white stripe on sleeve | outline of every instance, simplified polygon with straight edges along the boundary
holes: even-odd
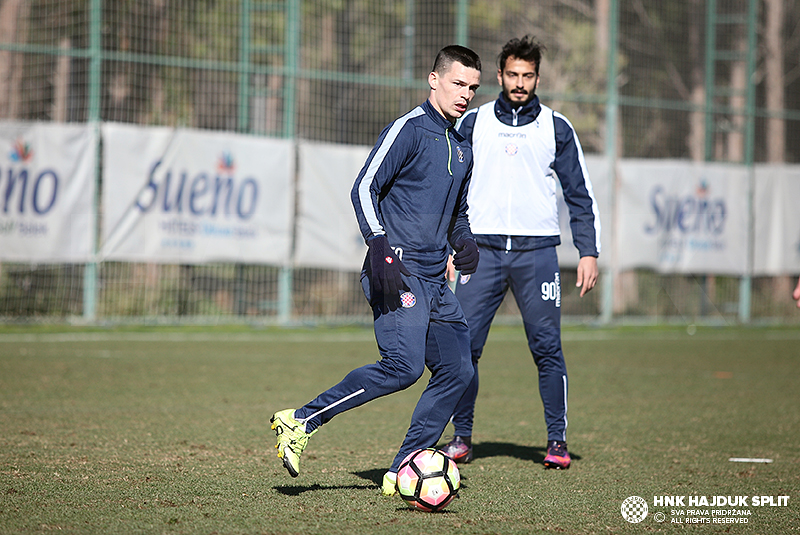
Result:
[[[379,147],[359,185],[358,190],[359,201],[366,220],[371,230],[374,235],[384,235],[385,233],[375,212],[370,193],[370,188],[376,174],[389,150],[396,140],[400,132],[407,121],[425,113],[423,109],[418,106],[406,114],[395,121]]]

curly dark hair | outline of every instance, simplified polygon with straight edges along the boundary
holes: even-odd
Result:
[[[546,49],[544,45],[537,41],[535,37],[527,35],[520,39],[514,38],[508,41],[503,47],[501,52],[498,56],[498,64],[501,71],[504,70],[507,59],[511,57],[530,62],[534,64],[536,74],[539,75],[539,67],[541,62],[542,52]]]

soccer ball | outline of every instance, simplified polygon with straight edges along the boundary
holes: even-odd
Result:
[[[403,460],[397,474],[396,488],[403,499],[411,506],[422,511],[431,512],[440,511],[450,503],[457,495],[460,485],[460,477],[458,469],[454,461],[440,451],[433,448],[415,450]]]

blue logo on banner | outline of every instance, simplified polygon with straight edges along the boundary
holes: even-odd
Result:
[[[727,209],[724,198],[710,198],[708,183],[701,181],[693,194],[681,196],[669,196],[660,185],[651,190],[650,203],[655,220],[650,224],[646,224],[644,229],[646,233],[657,235],[660,249],[659,262],[679,262],[687,251],[695,253],[702,252],[710,253],[727,249],[724,234],[727,215]]]
[[[45,169],[35,173],[31,172],[29,168],[24,166],[32,161],[33,151],[29,144],[20,139],[15,144],[9,156],[11,163],[7,169],[0,169],[0,203],[3,215],[24,215],[28,210],[40,216],[46,214],[55,206],[59,189],[59,177],[56,171],[52,169]]]
[[[663,188],[659,185],[654,188],[650,196],[650,204],[655,220],[650,224],[645,226],[644,230],[649,234],[677,231],[683,234],[696,234],[719,235],[724,232],[727,213],[726,205],[723,198],[711,199],[708,194],[708,186],[705,181],[701,181],[694,194],[683,196],[671,196],[665,193]]]
[[[162,161],[155,162],[149,174],[147,183],[137,199],[136,205],[143,213],[157,208],[166,215],[174,215],[186,213],[196,216],[234,216],[243,221],[250,219],[256,211],[259,192],[258,184],[254,178],[236,179],[233,174],[235,166],[232,156],[224,152],[218,161],[217,173],[199,172],[192,176],[186,171],[175,171],[171,169],[161,170]]]

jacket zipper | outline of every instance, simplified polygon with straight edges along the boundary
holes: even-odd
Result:
[[[447,143],[448,149],[448,171],[451,177],[452,176],[453,176],[451,165],[452,153],[452,149],[449,137],[449,131],[450,127],[446,127],[445,131],[445,135]]]

